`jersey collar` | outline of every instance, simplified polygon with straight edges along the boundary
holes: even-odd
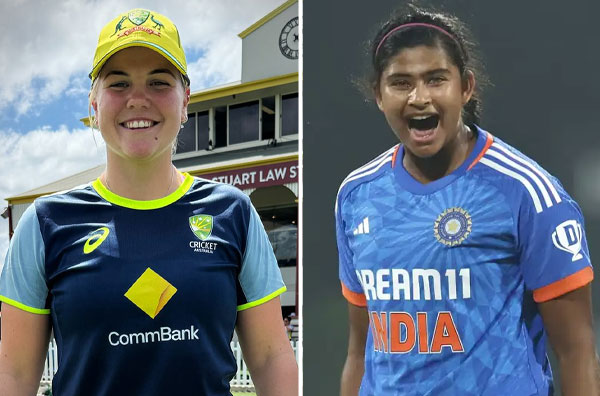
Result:
[[[433,193],[445,187],[463,175],[476,164],[487,150],[493,141],[492,135],[475,125],[474,130],[477,135],[477,139],[474,148],[466,159],[458,168],[448,175],[442,178],[426,184],[423,184],[413,178],[406,170],[402,164],[402,160],[404,153],[404,149],[403,145],[399,145],[397,151],[394,155],[394,160],[393,169],[396,181],[406,190],[414,194],[424,195]]]
[[[143,201],[126,198],[115,194],[103,185],[99,178],[92,183],[92,186],[101,197],[107,201],[113,204],[132,209],[141,210],[147,210],[158,209],[169,205],[175,202],[185,195],[185,193],[189,190],[193,183],[193,177],[187,173],[183,173],[184,179],[180,186],[172,193],[165,197],[159,199]]]

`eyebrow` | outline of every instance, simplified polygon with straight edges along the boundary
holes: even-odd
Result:
[[[158,69],[152,70],[149,74],[149,75],[160,74],[165,73],[170,75],[175,78],[175,76],[172,71],[166,68],[161,68],[163,69]],[[111,70],[106,74],[106,78],[112,75],[123,76],[129,76],[129,74],[123,71],[119,70]]]
[[[438,69],[429,70],[423,73],[422,75],[427,76],[429,76],[437,74],[447,74],[451,71],[445,68],[436,68]],[[414,76],[413,74],[397,72],[396,72],[387,76],[386,78],[409,78]]]

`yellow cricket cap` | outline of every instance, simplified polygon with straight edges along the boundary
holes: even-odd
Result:
[[[125,48],[137,46],[146,47],[155,51],[162,55],[174,65],[182,74],[189,84],[185,54],[181,45],[178,30],[171,20],[164,16],[155,12],[143,9],[134,9],[120,15],[110,22],[101,30],[94,58],[92,71],[88,76],[94,81],[104,64],[113,54]]]

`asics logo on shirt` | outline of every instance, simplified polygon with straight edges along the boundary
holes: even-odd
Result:
[[[582,254],[580,253],[581,249],[582,229],[580,224],[575,220],[567,220],[557,226],[555,230],[552,234],[552,241],[557,248],[573,255],[572,260],[573,262],[583,258]]]
[[[369,226],[369,220],[366,216],[358,226],[353,232],[353,235],[364,234],[368,234],[370,229]]]
[[[91,232],[89,237],[86,241],[84,245],[83,250],[84,254],[88,254],[92,252],[102,244],[105,240],[109,234],[110,230],[106,227],[103,227]]]

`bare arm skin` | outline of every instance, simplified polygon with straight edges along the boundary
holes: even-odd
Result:
[[[244,357],[250,371],[258,396],[298,396],[298,366],[283,324],[279,298],[275,298],[265,303],[239,312],[237,322],[237,332]]]
[[[539,304],[539,309],[552,346],[558,359],[561,388],[563,396],[600,396],[600,369],[596,347],[592,321],[591,284],[585,286],[549,301]]]
[[[50,315],[30,313],[7,304],[2,304],[2,317],[0,351],[0,395],[27,396],[35,396],[38,390],[48,346],[51,329]]]
[[[340,396],[357,396],[358,394],[364,371],[365,348],[369,324],[367,311],[365,307],[361,307],[348,303],[349,315],[349,336],[347,357],[345,363],[342,374]]]

